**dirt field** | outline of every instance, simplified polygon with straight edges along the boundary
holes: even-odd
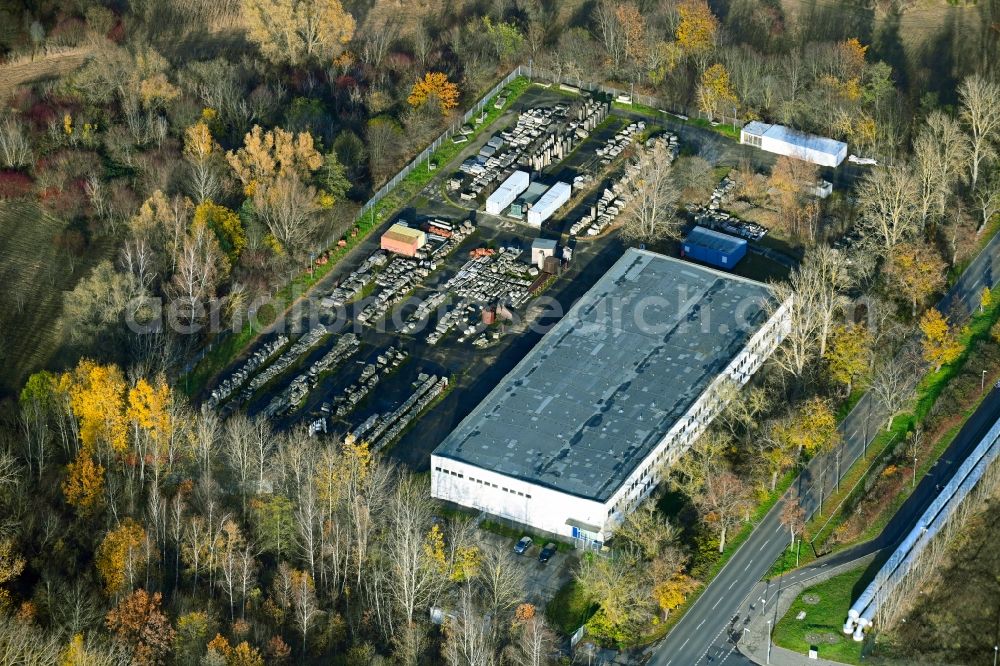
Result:
[[[84,257],[75,259],[72,274],[67,259],[58,252],[52,242],[53,237],[67,227],[64,222],[47,214],[32,202],[0,202],[0,319],[0,398],[16,392],[28,374],[49,364],[58,350],[61,337],[58,322],[61,311],[64,291],[71,290],[82,276],[108,253],[104,248],[90,247]]]
[[[1000,38],[1000,0],[981,0],[977,3],[951,5],[943,0],[921,0],[909,3],[901,15],[886,15],[845,0],[780,0],[788,17],[803,27],[805,39],[825,41],[858,37],[863,43],[871,45],[868,56],[890,63],[903,87],[922,87],[940,94],[944,102],[951,102],[958,79],[977,65],[981,66],[997,55]]]
[[[17,86],[25,83],[55,78],[71,71],[82,65],[90,53],[90,47],[79,47],[50,54],[40,54],[33,59],[23,58],[13,62],[0,64],[0,99],[6,98]]]

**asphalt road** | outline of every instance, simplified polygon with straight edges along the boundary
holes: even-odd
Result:
[[[654,652],[649,663],[655,666],[697,666],[701,664],[750,664],[749,660],[733,650],[729,633],[732,623],[756,586],[788,545],[790,536],[779,520],[787,493],[755,528],[749,537]],[[944,312],[954,312],[958,307],[968,312],[977,307],[983,286],[993,286],[1000,271],[1000,235],[994,237],[937,306]],[[839,450],[841,476],[846,473],[885,423],[886,418],[876,401],[866,394],[842,423],[843,440]],[[898,539],[898,533],[922,512],[921,502],[930,500],[937,484],[956,457],[950,453],[956,445],[967,444],[968,437],[958,438],[932,473],[904,506],[877,543],[867,544],[868,548],[877,548],[880,543],[891,543]],[[815,512],[837,473],[835,453],[825,459],[817,457],[804,469],[795,485],[808,516]],[[1000,391],[994,390],[977,414],[996,414],[1000,406]],[[845,557],[861,557],[858,552],[848,551],[836,557],[839,562]]]

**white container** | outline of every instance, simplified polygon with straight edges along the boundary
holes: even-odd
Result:
[[[528,212],[527,219],[528,224],[535,227],[540,227],[542,223],[551,217],[555,212],[569,201],[572,189],[570,184],[563,182],[558,182],[547,191],[542,196],[531,208]]]

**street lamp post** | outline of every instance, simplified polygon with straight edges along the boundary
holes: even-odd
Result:
[[[988,372],[984,369],[982,372],[981,389],[981,393],[983,393],[985,389],[985,377],[987,373]]]
[[[865,459],[867,454],[868,434],[868,430],[870,417],[871,403],[871,399],[870,395],[866,395],[862,398],[866,401],[866,415],[864,424],[863,441],[863,456]]]
[[[995,645],[994,648],[994,663],[993,661],[994,666],[997,666],[997,663],[998,651],[1000,651],[1000,646]]]

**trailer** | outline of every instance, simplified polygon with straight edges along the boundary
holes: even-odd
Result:
[[[557,182],[528,210],[527,217],[528,224],[535,227],[539,227],[559,209],[569,201],[572,189],[570,184],[565,182]]]
[[[525,171],[519,170],[512,173],[487,199],[486,204],[486,213],[493,215],[499,215],[513,203],[518,196],[528,188],[530,180],[530,175]]]

